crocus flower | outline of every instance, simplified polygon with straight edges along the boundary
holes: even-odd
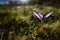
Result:
[[[37,15],[36,10],[37,9],[33,10],[34,15],[40,20],[41,20],[41,24],[43,21],[43,19],[45,19],[49,18],[52,14],[54,12],[49,12],[48,14],[44,16],[42,12],[39,12]]]

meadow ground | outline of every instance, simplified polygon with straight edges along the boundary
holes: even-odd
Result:
[[[40,6],[37,5],[33,6],[20,6],[20,8],[13,10],[11,10],[11,13],[7,16],[4,17],[3,22],[0,23],[2,24],[3,23],[9,25],[10,23],[10,26],[11,24],[9,33],[8,38],[10,40],[60,40],[60,8],[56,8],[48,6]],[[33,17],[33,12],[32,11],[35,7],[36,9],[36,11],[37,13],[41,11],[44,13],[42,14],[47,14],[48,12],[53,11],[53,12],[52,16],[48,19],[46,20],[41,24],[40,20],[38,19],[34,16]],[[15,20],[13,20],[14,17]]]

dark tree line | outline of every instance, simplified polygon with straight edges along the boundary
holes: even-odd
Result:
[[[30,4],[32,5],[36,4],[40,5],[51,6],[56,7],[60,7],[60,0],[34,0],[30,1]]]

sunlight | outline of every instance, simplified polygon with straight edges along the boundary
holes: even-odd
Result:
[[[28,4],[29,2],[29,0],[20,0],[20,3],[21,1],[24,5],[24,3]]]

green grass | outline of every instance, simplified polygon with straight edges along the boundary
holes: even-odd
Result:
[[[6,24],[7,23],[7,26],[9,23],[8,23],[9,20],[11,23],[12,26],[9,32],[9,39],[12,40],[12,36],[14,38],[14,40],[26,40],[27,39],[27,40],[35,40],[36,39],[36,40],[59,40],[60,39],[59,37],[60,37],[60,19],[59,19],[59,16],[60,16],[60,8],[58,9],[53,7],[41,7],[41,6],[21,6],[22,7],[15,11],[12,10],[11,14],[9,16],[7,16],[4,18],[3,23],[5,23]],[[45,14],[48,13],[49,11],[53,11],[54,13],[51,15],[55,17],[51,19],[48,19],[48,21],[47,22],[45,22],[41,25],[40,21],[35,16],[32,18],[33,12],[32,12],[33,8],[35,8],[36,7],[37,9],[36,11],[38,13],[39,11],[42,11],[43,12],[43,14]],[[41,26],[41,29],[37,30],[37,28],[39,24]],[[17,32],[18,35],[16,35],[16,33],[14,32],[15,30],[19,30]],[[14,18],[15,17],[16,21],[12,20],[12,18]],[[20,26],[18,24],[21,24],[24,25],[24,27],[20,25]],[[14,28],[17,27],[16,29]],[[32,20],[31,20],[32,19]],[[14,22],[13,21],[14,21]],[[13,23],[12,23],[13,22]]]

